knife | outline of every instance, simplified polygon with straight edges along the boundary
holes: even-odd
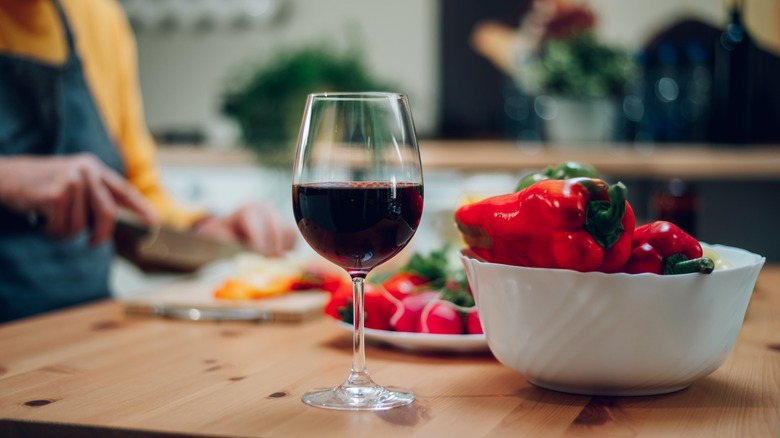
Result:
[[[126,312],[133,314],[140,314],[151,315],[174,319],[181,319],[195,321],[251,321],[258,322],[273,321],[275,318],[273,311],[269,310],[249,307],[221,308],[213,308],[173,304],[171,303],[143,304],[138,304],[126,303]]]
[[[150,227],[145,224],[133,213],[124,209],[120,209],[117,214],[114,238],[117,251],[120,255],[132,261],[145,270],[161,270],[183,272],[192,272],[205,265],[220,259],[228,258],[247,250],[243,245],[233,242],[226,242],[202,236],[186,231],[182,231],[165,225]]]

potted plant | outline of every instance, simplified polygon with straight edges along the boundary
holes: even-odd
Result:
[[[590,141],[607,141],[611,139],[621,97],[632,73],[632,61],[626,50],[606,45],[598,39],[592,30],[586,29],[561,39],[555,38],[547,39],[542,45],[536,65],[539,90],[543,96],[539,101],[541,105],[548,107],[540,109],[540,115],[545,121],[545,136],[550,142]]]
[[[615,119],[617,102],[632,74],[632,64],[628,51],[605,44],[595,35],[596,15],[586,3],[574,0],[534,1],[516,29],[502,23],[488,20],[476,26],[472,35],[472,44],[475,50],[512,78],[522,93],[534,98],[534,109],[543,121],[545,139],[554,144],[569,141],[608,141]]]
[[[376,91],[389,89],[388,84],[375,78],[362,62],[362,53],[354,48],[341,52],[324,45],[313,45],[292,50],[283,50],[270,61],[252,70],[243,80],[239,80],[232,90],[226,93],[223,110],[226,115],[236,121],[239,126],[244,145],[256,153],[265,164],[278,165],[289,165],[294,158],[295,145],[307,95],[312,92],[335,91]]]

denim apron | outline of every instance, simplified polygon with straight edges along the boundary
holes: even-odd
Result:
[[[9,156],[25,154],[42,156],[65,155],[88,152],[93,154],[119,173],[123,173],[123,164],[118,150],[107,132],[85,80],[71,29],[59,2],[54,1],[67,39],[68,55],[64,64],[56,66],[9,54],[0,54],[0,155]],[[16,214],[0,206],[0,322],[12,320],[109,296],[108,277],[114,247],[109,243],[94,247],[89,244],[87,232],[66,240],[48,236],[25,215]]]

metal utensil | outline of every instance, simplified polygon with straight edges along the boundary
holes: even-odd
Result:
[[[118,253],[147,270],[165,270],[185,272],[194,271],[208,263],[221,259],[231,257],[245,250],[242,245],[232,242],[227,242],[196,235],[190,232],[178,230],[168,226],[149,227],[145,224],[133,213],[126,210],[120,209],[117,215],[115,233],[115,241]]]

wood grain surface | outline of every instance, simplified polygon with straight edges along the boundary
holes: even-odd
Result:
[[[410,387],[419,398],[412,406],[377,413],[331,411],[308,407],[299,400],[305,390],[341,383],[351,363],[350,336],[325,317],[301,323],[191,322],[127,315],[119,302],[107,301],[0,326],[0,437],[23,436],[148,436],[379,437],[391,436],[416,437],[661,436],[708,437],[779,437],[780,429],[780,266],[766,266],[762,271],[738,341],[727,361],[713,374],[674,394],[643,397],[593,397],[564,394],[537,388],[486,353],[462,355],[413,353],[373,344],[368,350],[369,369],[377,383]]]

